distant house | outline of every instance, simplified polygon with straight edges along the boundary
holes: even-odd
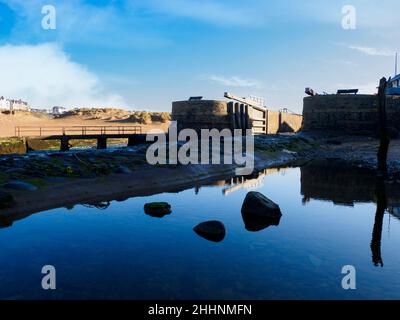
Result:
[[[29,110],[29,106],[27,102],[23,101],[20,98],[19,100],[7,99],[2,96],[0,98],[0,110],[9,111],[27,111]]]
[[[10,102],[7,98],[6,100],[2,95],[0,98],[0,110],[10,110]]]
[[[29,109],[28,103],[20,99],[18,100],[9,100],[10,102],[10,110],[13,111],[28,111]]]
[[[63,113],[63,110],[65,110],[65,108],[60,106],[54,106],[52,109],[52,114],[55,115],[59,115]]]

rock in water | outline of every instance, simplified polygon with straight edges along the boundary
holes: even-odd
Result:
[[[149,203],[145,204],[144,209],[145,213],[150,216],[152,217],[161,218],[167,215],[171,214],[171,205],[165,202],[156,202],[152,203]]]
[[[262,194],[258,192],[249,192],[246,197],[243,204],[241,209],[242,213],[259,216],[266,217],[274,218],[282,216],[279,205],[278,205],[266,197]]]
[[[209,222],[204,222],[196,226],[193,230],[200,236],[206,239],[207,240],[215,242],[221,242],[225,237],[226,232],[224,224],[218,221],[207,221]]]
[[[37,187],[31,184],[21,181],[11,181],[3,185],[4,188],[16,190],[21,191],[33,191],[37,190]]]
[[[242,206],[242,216],[246,229],[246,230],[254,232],[263,230],[271,226],[278,226],[282,215],[279,205],[278,205],[266,197],[262,194],[258,192],[249,192],[246,197]]]
[[[14,203],[14,201],[13,196],[3,191],[0,191],[0,209],[3,209],[11,207]]]

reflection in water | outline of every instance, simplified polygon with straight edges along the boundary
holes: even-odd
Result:
[[[84,206],[90,208],[94,208],[100,210],[105,210],[109,207],[111,203],[108,201],[106,202],[99,202],[95,203],[81,204]]]
[[[383,262],[381,254],[381,241],[384,215],[386,211],[398,218],[398,205],[400,197],[400,189],[398,185],[392,184],[386,184],[382,178],[377,177],[376,173],[370,170],[354,167],[348,167],[339,163],[329,163],[325,161],[314,161],[301,169],[301,190],[303,197],[303,204],[307,204],[311,199],[328,200],[340,205],[354,206],[354,203],[361,202],[365,203],[370,202],[374,202],[378,205],[376,206],[375,221],[372,236],[371,246],[373,264],[376,266],[383,266]]]
[[[220,180],[195,187],[195,193],[198,194],[203,186],[207,186],[208,187],[212,186],[219,187],[223,187],[222,192],[225,196],[242,190],[253,190],[263,186],[265,183],[265,177],[272,174],[281,173],[284,175],[286,171],[286,168],[268,168],[248,176],[238,176],[230,179],[224,180]]]
[[[242,212],[242,216],[245,226],[246,230],[252,232],[256,232],[261,231],[271,226],[279,226],[281,218],[282,217],[268,218],[270,217],[252,215],[244,212]]]
[[[372,258],[374,265],[383,267],[383,262],[381,254],[381,243],[383,223],[384,214],[387,207],[386,187],[384,181],[380,178],[377,183],[376,192],[377,202],[377,206],[373,231],[371,244]]]
[[[301,193],[303,196],[303,203],[305,204],[311,200],[309,199],[326,200],[331,201],[337,205],[354,206],[355,203],[364,203],[375,202],[376,178],[376,174],[366,169],[355,167],[347,167],[344,163],[323,161],[314,161],[301,168]],[[397,192],[397,196],[400,200],[400,192]]]
[[[247,177],[242,177],[244,176],[234,178],[229,181],[229,183],[226,183],[227,187],[223,189],[223,194],[228,195],[243,189],[247,190],[251,190],[256,189],[262,186],[265,182],[265,178],[267,175],[274,174],[280,172],[285,173],[285,169],[274,168],[270,168],[259,172]]]
[[[192,188],[175,194],[169,193],[130,198],[123,202],[113,202],[102,215],[81,205],[71,207],[71,212],[63,208],[49,210],[25,219],[33,212],[0,213],[0,226],[11,226],[13,221],[21,220],[11,228],[0,230],[0,258],[2,265],[0,272],[0,298],[78,298],[107,299],[111,298],[142,299],[277,299],[399,298],[400,278],[396,276],[400,262],[398,247],[400,240],[400,220],[394,218],[390,240],[383,231],[387,211],[394,215],[399,213],[400,188],[393,184],[383,184],[374,173],[362,169],[324,163],[313,162],[300,169],[287,170],[285,176],[277,174],[266,176],[279,170],[267,170],[246,179],[241,177],[215,183],[216,187],[206,188],[195,197]],[[254,189],[278,202],[285,216],[284,220],[255,219],[239,213],[248,189]],[[28,285],[43,265],[49,262],[62,267],[63,285],[54,293],[45,292],[35,283]],[[201,238],[193,230],[194,225],[207,220],[221,221],[227,230],[226,237],[222,238],[224,233],[214,233],[213,241],[224,240],[218,244],[207,241],[211,232]],[[164,220],[151,219],[143,213],[143,204],[164,201],[173,205],[174,213]],[[355,292],[344,292],[340,286],[341,266],[349,264],[356,266],[360,275]],[[105,203],[89,203],[101,209],[109,206]],[[263,230],[273,225],[280,225],[265,232],[247,232]],[[302,200],[310,201],[310,205],[301,205]],[[330,202],[353,207],[335,206]],[[383,266],[384,261],[386,267],[377,269],[372,266]],[[381,253],[381,241],[385,246]]]

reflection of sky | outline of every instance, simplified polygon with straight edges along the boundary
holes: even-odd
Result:
[[[389,215],[385,216],[382,242],[383,268],[374,267],[371,260],[370,244],[375,212],[375,204],[356,204],[354,208],[334,205],[328,202],[312,201],[303,207],[300,192],[300,173],[298,169],[265,176],[264,185],[258,190],[280,205],[283,215],[280,225],[253,233],[245,230],[240,211],[247,190],[242,189],[225,197],[222,192],[223,187],[203,187],[197,195],[193,189],[179,193],[129,199],[124,202],[113,202],[105,212],[77,205],[73,210],[59,209],[38,214],[17,222],[10,228],[0,230],[1,252],[0,297],[111,298],[346,298],[399,298],[400,282],[398,268],[400,264],[398,245],[400,240],[399,221],[391,218],[390,231],[388,227]],[[222,243],[213,243],[198,237],[191,228],[206,220],[221,220],[225,225],[228,234]],[[52,293],[40,290],[41,268],[44,264],[54,264],[58,273],[58,289]],[[151,218],[143,213],[143,204],[152,201],[167,201],[173,206],[173,214],[162,219]],[[341,290],[341,267],[350,264],[357,268],[357,291],[348,292]]]

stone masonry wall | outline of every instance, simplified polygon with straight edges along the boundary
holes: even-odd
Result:
[[[318,96],[308,97],[304,98],[303,115],[303,131],[331,131],[349,134],[376,134],[378,127],[378,100],[376,95],[320,95]],[[393,127],[400,131],[400,100],[393,97],[388,97],[387,102],[387,107],[389,126]]]
[[[172,111],[172,120],[178,122],[178,128],[179,130],[188,128],[197,130],[206,129],[211,129],[215,128],[221,130],[231,127],[231,120],[228,111],[228,105],[226,101],[206,100],[199,101],[183,101],[173,102]]]
[[[274,111],[268,110],[267,115],[267,134],[276,134],[279,132],[280,122],[280,114],[278,111]]]

